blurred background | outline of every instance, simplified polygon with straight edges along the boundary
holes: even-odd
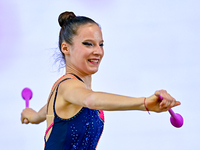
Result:
[[[46,128],[46,122],[36,125],[27,125],[21,124],[20,119],[21,112],[25,106],[25,102],[20,95],[23,88],[28,87],[32,89],[33,93],[33,97],[30,102],[30,106],[37,111],[46,103],[51,87],[56,80],[65,73],[64,69],[59,69],[59,63],[54,62],[59,55],[58,42],[58,36],[60,28],[57,19],[59,14],[67,10],[72,11],[77,15],[90,17],[100,24],[103,33],[105,54],[98,73],[93,76],[93,84],[92,89],[95,91],[101,91],[136,97],[149,96],[153,94],[156,90],[163,89],[167,90],[170,94],[183,104],[172,109],[184,117],[184,124],[182,128],[175,128],[171,125],[169,120],[170,116],[168,112],[160,113],[153,113],[152,111],[150,116],[147,112],[139,111],[125,111],[105,112],[105,125],[104,132],[100,140],[97,150],[144,150],[148,149],[153,150],[196,150],[200,148],[199,137],[200,115],[199,111],[200,75],[200,62],[199,58],[200,54],[200,8],[199,10],[200,1],[196,0],[164,0],[160,1],[156,0],[72,0],[56,0],[58,1],[46,0],[41,1],[21,0],[0,0],[0,103],[0,108],[1,112],[0,121],[0,149],[5,150],[10,150],[14,149],[21,150],[39,150],[44,148],[44,135]]]

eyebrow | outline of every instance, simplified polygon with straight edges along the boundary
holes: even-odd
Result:
[[[90,41],[94,42],[95,40],[90,39],[86,39],[82,41]],[[101,40],[100,43],[103,43],[104,41],[105,40]]]

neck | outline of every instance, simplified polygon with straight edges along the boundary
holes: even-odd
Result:
[[[91,75],[87,75],[79,72],[80,71],[70,70],[72,69],[67,69],[66,72],[66,74],[71,73],[75,74],[76,75],[81,78],[84,82],[84,83],[88,89],[91,89],[91,83],[92,79]]]

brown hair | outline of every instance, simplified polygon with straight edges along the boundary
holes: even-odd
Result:
[[[68,11],[61,13],[58,18],[59,26],[60,24],[61,28],[59,36],[59,48],[61,52],[61,46],[64,41],[68,43],[69,44],[73,44],[73,38],[77,33],[78,28],[82,25],[84,25],[88,23],[93,23],[98,25],[95,21],[87,17],[83,16],[76,16],[73,12],[69,12]],[[65,59],[64,55],[62,52],[63,59]]]

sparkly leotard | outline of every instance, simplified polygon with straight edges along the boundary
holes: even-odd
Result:
[[[50,125],[52,128],[50,135],[47,141],[45,139],[45,150],[95,150],[103,130],[104,124],[103,111],[88,109],[90,108],[83,107],[76,115],[69,119],[63,119],[59,117],[56,113],[55,109],[55,105],[57,94],[58,88],[60,84],[62,82],[68,79],[70,78],[68,78],[63,80],[57,85],[53,106],[54,116],[54,120],[52,124]],[[46,133],[48,132],[49,126]]]

